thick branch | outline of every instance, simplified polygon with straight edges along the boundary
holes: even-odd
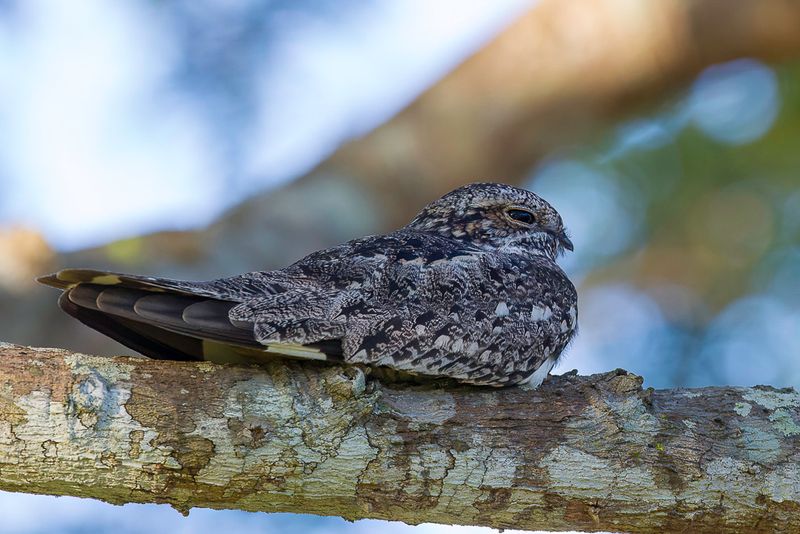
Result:
[[[115,502],[167,502],[181,510],[199,507],[312,513],[357,518],[371,517],[405,521],[471,524],[511,528],[561,530],[565,529],[645,532],[800,531],[800,395],[790,389],[717,387],[692,390],[642,390],[640,377],[620,371],[586,377],[552,377],[536,393],[513,388],[498,390],[381,384],[355,369],[275,362],[263,368],[87,356],[54,349],[40,349],[0,344],[0,490],[89,497]]]

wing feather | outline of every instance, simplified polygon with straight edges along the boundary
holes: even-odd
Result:
[[[241,302],[219,298],[225,287],[236,284],[227,281],[193,282],[138,276],[84,269],[70,269],[40,278],[40,282],[63,290],[59,303],[62,309],[85,324],[150,357],[173,359],[210,359],[216,361],[253,361],[275,354],[296,358],[324,360],[341,356],[341,344],[334,339],[323,339],[305,345],[291,340],[273,340],[265,344],[256,339],[254,322],[246,320],[232,320],[229,312]],[[269,289],[274,291],[280,288],[274,284]]]

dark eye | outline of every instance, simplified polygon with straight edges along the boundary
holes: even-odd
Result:
[[[510,218],[525,224],[529,225],[535,223],[535,218],[534,214],[528,211],[520,209],[509,209],[506,213]]]

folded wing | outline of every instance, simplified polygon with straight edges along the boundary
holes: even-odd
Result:
[[[191,282],[82,269],[70,269],[40,278],[39,282],[64,290],[58,302],[62,309],[88,326],[151,358],[227,362],[262,360],[272,354],[318,360],[337,359],[341,352],[340,343],[330,338],[307,344],[298,342],[289,335],[277,342],[260,343],[256,334],[256,321],[241,317],[232,320],[230,312],[248,298],[247,284],[226,284],[225,280],[206,282]],[[254,291],[264,294],[266,287],[257,287]],[[272,290],[279,291],[281,286],[274,282]],[[255,282],[269,283],[262,278]]]

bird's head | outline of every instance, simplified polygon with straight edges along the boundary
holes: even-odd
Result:
[[[561,217],[553,207],[539,196],[529,191],[508,185],[495,183],[473,183],[454,190],[428,205],[406,227],[411,229],[434,233],[465,241],[483,248],[543,254],[553,259],[565,249],[572,251],[573,246],[566,233]]]

